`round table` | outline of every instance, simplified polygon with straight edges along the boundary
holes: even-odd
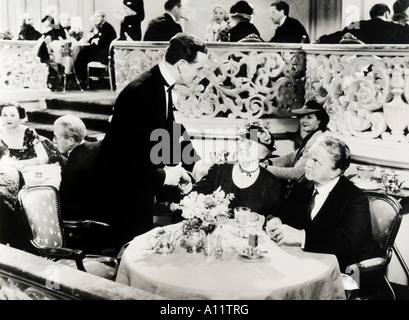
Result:
[[[23,175],[26,185],[52,185],[58,189],[59,189],[61,178],[61,167],[57,164],[44,164],[42,165],[25,166],[21,171]]]
[[[297,247],[279,247],[262,231],[259,240],[259,246],[263,251],[267,251],[262,259],[250,260],[239,255],[237,250],[248,244],[248,239],[239,237],[233,220],[230,220],[222,229],[223,256],[221,261],[206,257],[203,253],[189,253],[177,243],[175,250],[170,255],[160,255],[149,249],[148,238],[157,232],[158,228],[133,239],[123,254],[116,281],[169,299],[180,300],[202,299],[217,300],[263,300],[267,299],[286,300],[321,300],[345,299],[345,293],[337,260],[335,255],[308,253]],[[167,226],[166,228],[174,232],[181,224]]]

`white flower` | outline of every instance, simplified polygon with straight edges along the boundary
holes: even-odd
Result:
[[[183,198],[177,208],[182,210],[182,217],[186,219],[199,219],[204,225],[215,224],[217,216],[222,216],[229,217],[229,206],[230,202],[234,197],[233,193],[227,195],[220,187],[211,194],[206,195],[204,194],[199,194],[196,192],[192,192]]]

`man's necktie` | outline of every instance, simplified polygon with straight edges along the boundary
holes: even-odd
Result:
[[[173,107],[172,92],[173,86],[170,86],[167,90],[168,96],[167,113],[166,126],[168,130],[170,130],[172,129],[174,120]]]
[[[315,205],[315,200],[318,193],[319,193],[317,189],[315,189],[310,200],[308,207],[308,211],[309,219],[312,220],[312,218],[311,214],[313,209]]]

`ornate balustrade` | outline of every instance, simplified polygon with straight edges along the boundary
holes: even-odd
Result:
[[[329,126],[331,133],[342,137],[351,147],[355,159],[382,165],[409,168],[409,136],[408,132],[409,120],[409,52],[407,46],[355,45],[321,45],[315,44],[302,46],[307,56],[306,87],[305,99],[316,99],[324,105],[331,119]]]
[[[37,55],[38,49],[38,45],[37,41],[22,41],[0,40],[0,85],[1,99],[9,99],[21,101],[24,100],[34,100],[37,98],[42,97],[49,92],[47,85],[48,67],[40,61]]]
[[[294,44],[250,43],[208,43],[210,62],[192,85],[175,87],[178,98],[175,102],[179,117],[190,131],[196,130],[208,136],[219,137],[228,135],[238,126],[249,120],[259,120],[269,125],[273,134],[280,134],[298,131],[298,120],[291,117],[291,110],[302,107],[305,100],[316,99],[324,105],[331,119],[329,125],[331,134],[341,137],[350,145],[355,160],[382,165],[409,168],[409,51],[407,46]],[[19,92],[19,99],[27,90],[32,98],[34,91],[46,90],[47,69],[33,53],[34,41],[0,41],[0,89],[3,100],[10,93]],[[161,61],[167,46],[167,42],[137,42],[115,41],[113,45],[117,92],[121,91],[126,85],[140,74]]]
[[[203,73],[196,81],[187,87],[177,87],[178,98],[176,106],[184,120],[191,128],[209,129],[214,128],[233,128],[244,121],[257,119],[269,124],[273,133],[295,132],[299,121],[291,117],[291,109],[301,108],[305,100],[316,99],[324,105],[330,116],[329,130],[332,135],[339,136],[350,145],[354,160],[388,166],[403,168],[409,168],[409,104],[409,53],[407,46],[357,45],[287,44],[255,43],[209,43],[209,62]],[[168,43],[128,42],[114,42],[116,79],[118,91],[122,90],[129,82],[141,73],[159,62],[163,57]]]

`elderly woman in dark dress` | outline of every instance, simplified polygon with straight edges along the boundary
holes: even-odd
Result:
[[[182,188],[182,193],[186,194],[192,191],[205,194],[210,194],[220,187],[226,194],[233,193],[235,198],[230,202],[230,208],[245,206],[250,208],[252,211],[265,216],[271,213],[271,209],[281,200],[281,185],[278,178],[259,165],[259,154],[264,152],[265,148],[273,148],[274,144],[274,140],[270,133],[263,127],[253,125],[246,129],[239,130],[239,135],[237,161],[233,163],[214,164],[209,170],[207,175],[193,185]]]

